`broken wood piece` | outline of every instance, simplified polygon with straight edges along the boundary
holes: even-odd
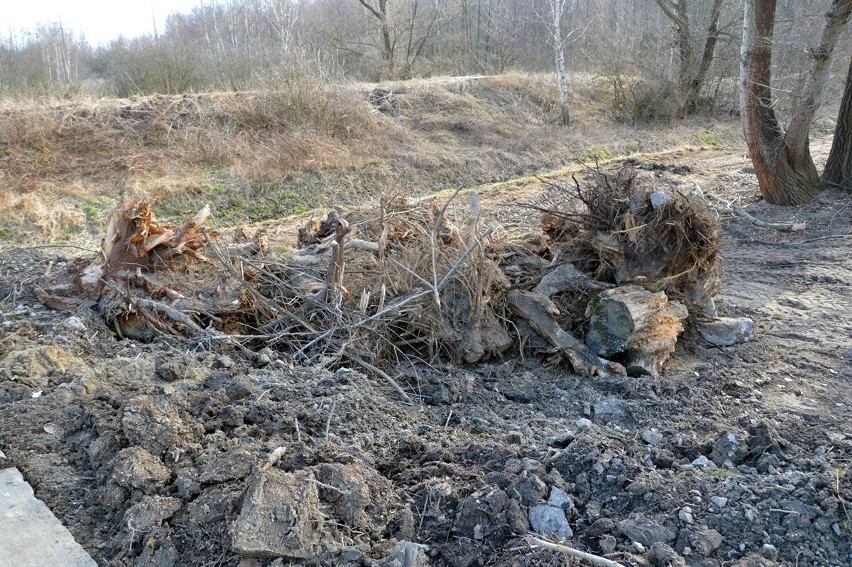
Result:
[[[588,347],[558,325],[554,317],[560,313],[549,299],[535,292],[516,290],[508,292],[507,299],[509,307],[513,314],[527,321],[534,330],[547,339],[554,346],[564,353],[576,372],[589,376],[605,374],[625,374],[624,368],[620,365],[600,358],[597,354],[590,351]]]
[[[550,271],[543,277],[533,291],[545,297],[549,298],[559,293],[567,291],[576,291],[585,292],[594,291],[596,292],[615,287],[611,284],[597,281],[582,272],[571,263],[560,265]]]
[[[542,547],[549,550],[558,551],[566,554],[589,562],[595,565],[599,565],[605,567],[624,567],[621,563],[615,562],[600,556],[578,550],[567,546],[546,541],[528,534],[527,538],[531,547]]]
[[[343,277],[345,264],[344,257],[344,240],[350,229],[349,224],[345,219],[335,216],[335,238],[328,269],[326,276],[325,287],[318,298],[319,301],[331,301],[339,296],[343,289]]]
[[[648,374],[658,378],[663,365],[674,351],[677,338],[683,330],[683,321],[688,315],[686,307],[681,303],[669,300],[664,292],[653,293],[636,284],[604,291],[592,299],[587,307],[586,315],[589,320],[589,330],[586,337],[586,343],[593,352],[601,356],[624,355],[627,373],[632,376]]]

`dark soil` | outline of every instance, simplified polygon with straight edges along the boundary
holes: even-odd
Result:
[[[809,206],[789,210],[760,203],[742,155],[713,153],[710,157],[679,156],[642,170],[667,185],[701,183],[704,191],[735,200],[762,220],[807,222],[806,231],[790,233],[758,229],[737,218],[723,219],[727,280],[717,301],[721,316],[751,316],[759,330],[755,342],[722,349],[685,336],[662,377],[588,379],[520,356],[477,366],[408,366],[397,369],[400,383],[417,403],[408,406],[389,385],[354,371],[291,367],[282,356],[262,366],[248,353],[203,351],[177,339],[160,339],[148,344],[118,339],[89,307],[70,315],[49,310],[35,301],[33,286],[68,259],[24,249],[0,254],[0,448],[6,456],[0,466],[17,466],[42,498],[100,565],[357,565],[512,566],[566,565],[565,555],[529,546],[530,518],[549,513],[567,545],[629,565],[842,566],[852,564],[852,260],[850,253],[852,199],[831,191]]]

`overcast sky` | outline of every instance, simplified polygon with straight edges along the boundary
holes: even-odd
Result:
[[[195,6],[201,3],[201,0],[3,0],[2,14],[0,14],[0,33],[8,34],[10,30],[17,35],[22,31],[35,29],[38,24],[43,23],[61,22],[77,34],[84,34],[91,45],[105,44],[120,35],[130,37],[153,33],[155,19],[158,32],[163,31],[167,14],[174,12],[188,13]]]

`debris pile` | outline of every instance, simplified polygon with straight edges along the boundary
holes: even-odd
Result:
[[[38,290],[41,302],[58,309],[72,309],[88,304],[96,307],[119,336],[148,341],[161,334],[183,335],[211,347],[229,346],[254,351],[267,347],[288,355],[290,363],[334,367],[353,364],[386,379],[406,398],[390,374],[403,361],[473,363],[517,348],[565,360],[581,374],[621,373],[658,375],[685,326],[715,315],[713,299],[720,286],[718,219],[700,197],[638,190],[632,170],[625,169],[612,176],[596,171],[591,188],[561,186],[565,197],[559,207],[541,208],[543,233],[523,241],[496,236],[484,221],[476,193],[470,193],[467,206],[451,206],[460,191],[444,202],[414,202],[398,197],[383,199],[379,211],[347,215],[335,210],[299,230],[297,248],[273,253],[263,233],[225,246],[218,234],[203,227],[211,212],[207,207],[181,226],[157,222],[147,202],[122,204],[112,215],[98,257],[79,261]]]

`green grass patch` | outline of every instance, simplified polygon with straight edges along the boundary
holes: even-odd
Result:
[[[588,147],[583,150],[585,158],[589,161],[602,162],[611,160],[615,157],[614,154],[604,147]]]

